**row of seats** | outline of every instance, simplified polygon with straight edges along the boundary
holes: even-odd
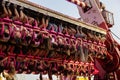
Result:
[[[34,56],[29,56],[28,54],[27,58],[25,55],[9,55],[6,57],[4,56],[5,59],[1,60],[0,65],[3,69],[8,70],[8,72],[12,70],[13,71],[19,73],[24,73],[29,74],[34,73],[32,74],[37,74],[41,73],[46,74],[50,72],[52,73],[50,74],[62,74],[66,76],[70,74],[75,75],[85,76],[89,76],[97,74],[99,71],[96,69],[94,64],[92,63],[94,62],[77,62],[79,61],[73,62],[75,61],[59,60],[55,59],[43,58],[42,59],[38,57],[34,58],[32,57]],[[12,52],[11,54],[13,54]]]
[[[48,18],[42,17],[41,20],[38,21],[38,20],[30,16],[25,14],[25,10],[21,7],[15,6],[17,5],[12,6],[13,8],[13,12],[11,12],[11,8],[10,7],[12,4],[9,3],[2,3],[3,11],[3,13],[7,15],[2,15],[1,16],[0,22],[1,20],[0,27],[0,40],[3,42],[9,42],[13,44],[25,46],[31,46],[37,48],[43,48],[49,50],[59,51],[66,52],[68,56],[74,53],[77,58],[79,56],[80,58],[84,56],[85,58],[87,57],[89,53],[105,53],[105,44],[100,41],[92,40],[95,36],[89,34],[89,31],[85,36],[82,31],[79,27],[77,29],[71,28],[73,27],[67,28],[61,24],[57,25],[53,22],[49,22],[51,21],[50,19],[52,18]],[[11,14],[12,14],[14,13],[13,17],[11,19]],[[86,35],[87,35],[88,38],[86,40]],[[5,4],[8,6],[6,8]],[[39,57],[41,55],[40,53]],[[92,36],[92,38],[90,37]],[[32,55],[34,55],[33,53]],[[85,54],[82,54],[83,53]]]
[[[36,28],[34,29],[31,28],[23,25],[19,25],[14,23],[10,23],[3,20],[5,19],[3,18],[0,25],[1,29],[1,38],[0,40],[3,42],[11,42],[13,44],[21,45],[26,46],[30,46],[38,48],[42,48],[42,47],[49,50],[54,49],[54,50],[61,49],[65,51],[71,50],[70,51],[70,52],[77,51],[81,50],[81,48],[86,55],[89,52],[85,53],[86,49],[90,51],[91,52],[95,51],[101,53],[105,52],[104,51],[105,45],[101,43],[101,44],[97,45],[99,44],[96,42],[88,41],[85,39],[80,37],[71,36],[65,32],[66,34],[61,33],[63,32],[58,32],[54,31],[54,27],[52,26],[53,27],[49,30],[45,28],[39,29]],[[78,34],[76,35],[78,36]],[[80,53],[82,53],[81,51]],[[70,55],[69,53],[68,55]]]

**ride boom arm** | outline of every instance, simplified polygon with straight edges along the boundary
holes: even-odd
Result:
[[[109,19],[111,19],[108,17],[112,17],[107,14],[107,13],[111,14],[111,13],[105,10],[105,6],[102,6],[104,5],[100,2],[98,1],[100,0],[66,0],[77,5],[79,12],[80,15],[82,20],[87,23],[89,23],[97,26],[106,30],[107,33],[106,36],[105,46],[106,44],[108,54],[112,56],[114,58],[110,59],[109,63],[110,62],[111,62],[115,65],[111,66],[110,65],[108,69],[108,65],[111,63],[105,64],[107,66],[103,68],[105,69],[103,70],[106,70],[107,72],[116,71],[114,70],[118,69],[119,65],[120,54],[119,47],[120,45],[116,42],[112,36],[109,28],[112,26],[113,26],[114,22],[113,24],[114,21],[113,20],[109,20],[111,23],[108,23],[105,18],[106,17]],[[114,45],[117,44],[117,46]],[[113,17],[111,18],[113,19]],[[106,62],[102,62],[104,63]]]

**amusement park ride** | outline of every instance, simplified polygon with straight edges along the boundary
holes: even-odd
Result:
[[[69,2],[76,4],[80,13],[81,19],[76,19],[58,12],[49,9],[39,5],[30,2],[26,0],[0,0],[0,80],[6,80],[1,78],[5,78],[8,80],[15,80],[14,77],[15,74],[40,74],[40,80],[54,80],[52,75],[56,75],[59,76],[58,80],[93,80],[92,77],[94,77],[94,80],[120,80],[120,46],[114,39],[111,34],[110,29],[114,24],[113,18],[113,14],[106,10],[104,5],[98,0],[66,0]],[[47,79],[44,79],[43,75],[48,74]]]

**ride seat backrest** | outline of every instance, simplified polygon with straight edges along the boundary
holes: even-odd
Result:
[[[21,22],[17,20],[16,20],[12,22],[16,25],[20,25],[18,26],[22,25],[22,22]]]
[[[29,28],[33,28],[32,25],[31,26],[28,22],[24,24],[24,26]]]
[[[12,21],[10,18],[6,17],[7,18],[3,18],[3,21],[7,23],[13,22]]]

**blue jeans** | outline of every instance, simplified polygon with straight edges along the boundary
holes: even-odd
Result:
[[[83,52],[83,48],[81,46],[77,46],[77,53],[75,54],[75,58],[79,57],[80,59],[80,61],[85,62],[85,56]]]
[[[49,26],[46,28],[49,30],[53,29],[51,28],[53,27],[55,32],[59,31],[58,30],[58,26],[54,24],[50,23],[49,22]]]
[[[87,47],[83,47],[83,51],[85,59],[86,62],[88,59],[88,53],[89,51]]]

